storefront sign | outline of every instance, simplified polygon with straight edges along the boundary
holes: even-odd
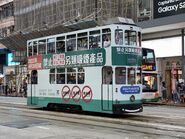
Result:
[[[153,0],[154,6],[153,4],[154,8],[153,6],[154,12],[154,18],[166,17],[167,16],[175,15],[183,13],[185,13],[185,0]]]
[[[145,71],[152,71],[156,70],[156,67],[152,65],[142,65],[142,70]]]
[[[42,69],[42,55],[38,55],[36,56],[32,56],[28,58],[28,70],[35,70]]]

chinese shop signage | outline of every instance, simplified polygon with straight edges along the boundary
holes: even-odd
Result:
[[[74,51],[58,54],[53,54],[43,55],[42,60],[42,67],[43,69],[57,67],[74,67],[97,66],[101,66],[105,64],[105,50],[103,49],[97,49],[93,50],[78,51]]]
[[[42,69],[42,55],[38,55],[36,56],[32,56],[28,58],[28,70],[35,70]]]
[[[169,16],[178,14],[185,13],[185,0],[153,0],[154,5],[153,9],[154,7],[154,18],[157,18]]]
[[[112,50],[112,64],[115,65],[120,65],[135,66],[141,66],[142,54],[142,52],[141,48],[137,47],[113,47]]]

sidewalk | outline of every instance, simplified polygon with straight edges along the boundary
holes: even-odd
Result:
[[[13,104],[23,105],[27,105],[27,98],[23,97],[14,97],[4,96],[0,96],[0,103],[4,103]]]
[[[147,102],[143,104],[146,105],[161,105],[172,106],[181,107],[185,107],[185,102],[183,103],[175,103],[172,101],[165,102],[159,101],[157,102]]]
[[[15,104],[23,105],[27,105],[27,98],[25,97],[18,97],[4,96],[0,96],[0,103],[4,103]],[[143,104],[144,106],[147,105],[161,105],[172,106],[181,107],[185,107],[185,103],[175,103],[170,101],[165,103],[160,101],[156,102],[146,102]]]

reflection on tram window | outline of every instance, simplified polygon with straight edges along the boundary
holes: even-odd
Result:
[[[116,78],[115,76],[116,79],[116,84],[126,84],[126,68],[124,67],[117,67],[115,73]]]

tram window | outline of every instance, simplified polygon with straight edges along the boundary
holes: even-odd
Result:
[[[31,83],[33,84],[37,84],[38,82],[38,78],[37,71],[35,70],[33,70],[31,74]]]
[[[140,48],[141,46],[141,32],[138,32],[138,34],[137,39],[138,37],[137,42],[137,44]]]
[[[33,44],[33,55],[37,55],[37,41],[34,41]]]
[[[121,29],[116,29],[115,32],[115,41],[116,45],[123,45],[123,30]]]
[[[137,71],[136,82],[137,84],[141,84],[141,68],[137,68],[137,69],[136,73]]]
[[[50,84],[55,84],[55,69],[50,69],[50,79],[49,77]]]
[[[103,67],[102,71],[103,69],[103,75],[102,73],[103,79],[103,84],[112,84],[112,67]]]
[[[67,38],[66,47],[67,45],[67,51],[72,51],[76,50],[76,34],[72,35],[68,35]]]
[[[67,68],[67,83],[70,84],[76,84],[76,69],[72,68]]]
[[[56,48],[56,52],[58,53],[65,52],[65,37],[57,37]]]
[[[128,78],[127,76],[128,80],[128,84],[135,84],[136,82],[136,73],[135,68],[128,68]]]
[[[29,42],[28,44],[27,51],[27,56],[32,56],[32,50],[33,42]]]
[[[47,54],[54,53],[55,53],[55,38],[51,38],[47,39]]]
[[[65,84],[65,68],[57,68],[57,84]]]
[[[46,52],[46,40],[39,40],[38,45],[38,54],[45,54]]]
[[[100,48],[101,48],[100,34],[100,30],[96,30],[94,31],[90,31],[89,34],[90,34],[89,39],[89,49]]]
[[[83,68],[78,68],[78,78],[77,76],[78,80],[78,84],[83,84],[85,79],[85,75],[84,70]]]
[[[28,56],[32,56],[32,46],[29,46],[28,49]]]
[[[105,48],[110,46],[111,44],[111,30],[109,29],[103,29],[102,32],[102,46]]]
[[[126,68],[124,67],[116,67],[115,72],[115,76],[116,84],[126,84]]]
[[[88,43],[87,32],[83,33],[79,33],[78,35],[77,44],[77,50],[87,50],[88,48]]]
[[[128,45],[136,45],[136,31],[125,30],[125,44]]]

